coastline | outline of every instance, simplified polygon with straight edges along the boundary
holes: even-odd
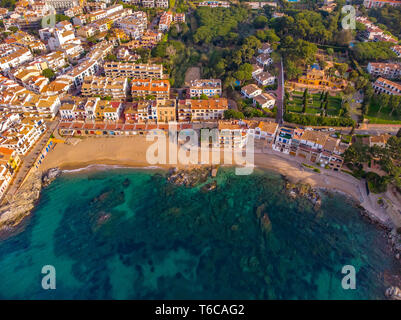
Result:
[[[94,171],[116,169],[161,170],[166,171],[174,166],[180,169],[194,169],[204,165],[198,164],[194,165],[150,164],[146,161],[146,150],[154,142],[147,142],[144,137],[118,137],[114,138],[96,138],[76,139],[75,143],[57,144],[44,160],[41,167],[33,174],[34,178],[27,181],[33,180],[43,188],[53,181],[60,173],[67,174],[78,174],[84,171]],[[304,166],[294,158],[272,151],[266,151],[262,153],[255,152],[254,157],[255,168],[278,173],[290,184],[300,186],[309,185],[313,193],[326,194],[334,192],[344,195],[361,215],[383,232],[388,245],[389,254],[399,261],[401,257],[401,240],[396,223],[386,209],[379,207],[377,201],[378,195],[367,194],[364,183],[345,173],[322,169],[322,173],[318,173]],[[29,203],[29,207],[24,214],[19,213],[19,219],[9,219],[14,222],[12,227],[7,230],[0,230],[0,241],[24,231],[25,227],[31,219],[40,196],[40,187],[39,191],[35,190],[37,197],[31,197],[33,201]],[[49,173],[53,171],[59,172],[54,175]],[[222,167],[235,165],[223,164]],[[287,193],[291,190],[287,188]]]
[[[167,169],[173,167],[190,169],[201,165],[163,164],[151,164],[146,161],[146,150],[154,142],[147,142],[144,136],[133,136],[135,137],[91,138],[72,138],[72,144],[57,144],[44,160],[40,169],[43,173],[52,168],[58,168],[62,170],[81,170],[86,167],[103,166],[113,166],[135,168],[154,168]],[[367,194],[365,184],[353,177],[345,173],[322,169],[322,173],[317,173],[307,168],[298,160],[271,150],[264,153],[255,153],[254,158],[255,167],[271,170],[280,174],[293,183],[303,183],[311,185],[313,188],[340,192],[352,198],[366,210],[371,219],[387,227],[391,227],[391,223],[400,228],[401,221],[392,221],[384,208],[377,204],[377,195]]]
[[[153,142],[147,142],[144,136],[132,136],[128,137],[103,137],[69,138],[68,143],[56,145],[54,149],[47,155],[39,169],[42,176],[51,169],[56,168],[67,173],[74,173],[86,170],[99,170],[99,168],[126,168],[149,169],[161,169],[166,170],[172,167],[189,169],[203,166],[200,164],[192,165],[172,164],[149,164],[146,159],[146,151]],[[345,173],[322,169],[322,173],[318,173],[308,168],[304,167],[300,161],[294,158],[270,150],[263,153],[254,152],[254,167],[269,170],[280,174],[291,183],[309,184],[312,188],[325,192],[329,191],[338,192],[353,200],[362,213],[369,218],[372,222],[389,231],[401,227],[401,221],[394,221],[385,208],[377,203],[378,195],[368,194],[364,183]],[[380,194],[380,198],[386,196]],[[221,154],[220,160],[224,158]],[[208,155],[211,157],[212,152]],[[168,147],[166,153],[168,154]]]

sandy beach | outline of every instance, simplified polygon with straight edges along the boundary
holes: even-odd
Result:
[[[147,149],[155,142],[147,142],[144,136],[131,136],[129,137],[98,137],[70,138],[66,144],[59,143],[46,157],[43,162],[41,168],[43,172],[51,168],[57,167],[63,170],[68,170],[81,168],[96,164],[136,167],[148,167],[155,166],[163,168],[176,167],[188,167],[188,165],[158,164],[148,162],[146,156]],[[390,201],[393,207],[400,209],[399,197],[389,191],[383,195],[367,194],[365,183],[345,173],[322,169],[320,174],[302,166],[301,160],[270,150],[263,153],[255,153],[254,161],[255,166],[275,171],[285,176],[293,182],[307,183],[314,187],[341,192],[357,201],[367,211],[371,218],[387,226],[393,225],[401,226],[401,220],[395,215],[389,214],[387,210],[378,204],[378,196]]]

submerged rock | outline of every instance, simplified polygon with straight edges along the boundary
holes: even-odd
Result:
[[[263,233],[267,233],[271,231],[271,227],[272,228],[270,219],[268,215],[265,211],[266,207],[266,205],[265,203],[257,207],[256,211],[256,215],[259,221],[260,226]]]
[[[262,231],[266,233],[271,231],[272,225],[271,227],[271,222],[269,216],[265,213],[261,219],[261,225]]]
[[[203,186],[201,190],[204,192],[213,191],[211,190],[216,190],[217,186],[217,181],[212,181],[212,182],[207,184]]]
[[[207,167],[200,167],[196,168],[187,170],[179,170],[175,168],[170,169],[167,174],[167,181],[175,185],[190,187],[194,187],[199,184],[206,182],[211,173],[211,168]]]
[[[124,187],[128,187],[130,185],[130,181],[127,177],[123,182],[122,184]]]

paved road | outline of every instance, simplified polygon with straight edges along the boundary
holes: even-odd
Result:
[[[24,180],[30,169],[31,169],[40,153],[43,149],[58,124],[58,120],[46,123],[48,129],[44,135],[40,139],[29,152],[29,153],[22,158],[22,164],[19,169],[14,179],[12,184],[8,190],[6,194],[5,199],[12,197],[20,186],[20,185]]]
[[[284,119],[284,100],[283,102],[284,96],[284,77],[283,66],[282,57],[280,63],[279,68],[279,72],[277,82],[278,84],[276,92],[277,101],[276,99],[277,111],[276,122],[279,124],[283,124]]]

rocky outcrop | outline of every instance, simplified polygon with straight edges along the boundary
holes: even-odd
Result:
[[[39,198],[42,186],[41,172],[37,170],[30,173],[26,180],[14,196],[8,201],[10,202],[0,208],[0,237],[2,238],[14,233],[17,229],[17,228],[24,219],[29,216],[31,211],[34,207]]]
[[[287,193],[288,194],[290,198],[295,199],[299,197],[303,197],[307,199],[313,204],[315,211],[319,210],[321,206],[321,198],[317,190],[313,189],[311,185],[307,184],[297,183],[298,184],[291,183],[287,181],[286,183],[286,187]]]
[[[197,168],[186,170],[179,170],[175,168],[170,169],[167,174],[167,180],[171,183],[180,186],[182,185],[188,187],[194,187],[199,184],[206,182],[211,175],[212,168],[208,167],[197,167]]]
[[[43,174],[42,179],[42,185],[43,187],[47,186],[59,176],[61,175],[62,171],[58,168],[52,168]]]
[[[401,289],[397,287],[393,286],[391,287],[390,287],[386,290],[385,294],[388,299],[395,300],[401,300]]]
[[[257,218],[259,221],[259,223],[261,230],[264,234],[268,234],[271,231],[272,227],[270,219],[266,211],[266,204],[263,204],[258,207],[257,206],[256,213]]]
[[[217,188],[217,181],[214,180],[214,181],[203,186],[201,190],[203,191],[201,192],[206,192],[216,190]]]

